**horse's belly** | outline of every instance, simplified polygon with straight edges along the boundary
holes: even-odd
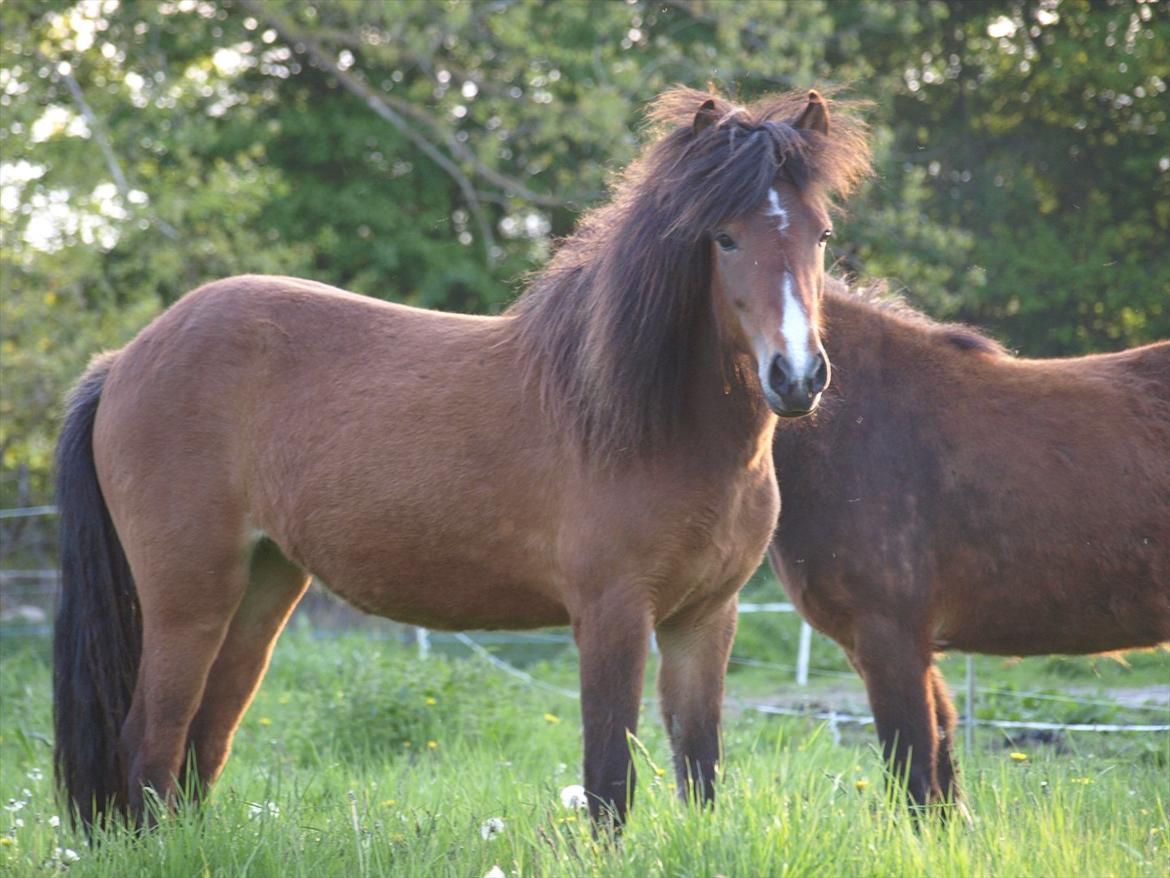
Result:
[[[412,525],[408,517],[400,516],[374,538],[369,535],[359,536],[355,529],[329,529],[301,540],[296,561],[321,579],[333,592],[362,611],[409,624],[444,630],[530,628],[564,624],[568,621],[560,588],[550,570],[540,534],[520,529],[501,538],[486,526],[480,528],[477,540],[466,533],[438,527],[426,529]]]
[[[1035,574],[1014,576],[1006,570],[1002,578],[980,584],[966,579],[964,593],[945,603],[935,634],[939,647],[1003,655],[1083,654],[1157,645],[1170,639],[1170,590],[1147,571],[1106,572],[1083,567],[1074,570],[1056,571],[1042,578]]]
[[[403,623],[441,630],[500,629],[526,629],[568,624],[568,615],[563,603],[550,596],[546,590],[516,582],[475,574],[463,576],[436,572],[428,576],[404,578],[390,576],[367,578],[353,583],[347,578],[325,583],[336,594],[362,611]]]

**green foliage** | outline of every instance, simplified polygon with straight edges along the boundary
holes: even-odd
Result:
[[[971,237],[966,252],[981,282],[948,284],[955,299],[931,310],[992,327],[1029,355],[1057,355],[1121,348],[1170,335],[1170,262],[1164,254],[1170,234],[1170,119],[1165,60],[1170,50],[1170,15],[1165,4],[1075,1],[1059,3],[1041,2],[931,4],[934,13],[915,37],[913,54],[895,49],[902,61],[889,69],[903,79],[892,87],[893,100],[882,103],[896,134],[895,151],[907,157],[907,177],[925,170],[930,188],[923,215],[945,228],[964,229]]]
[[[883,277],[932,314],[980,322],[1031,356],[1112,349],[1170,335],[1170,265],[1163,254],[1170,218],[1165,56],[1170,49],[1170,19],[1165,4],[1034,0],[1003,2],[862,3],[676,0],[621,3],[324,2],[283,4],[250,0],[11,1],[0,6],[0,131],[3,315],[2,506],[48,500],[48,459],[61,397],[92,351],[121,344],[149,317],[199,283],[246,271],[304,275],[381,297],[437,308],[485,312],[499,311],[585,207],[604,197],[607,176],[637,153],[642,106],[670,83],[715,84],[749,99],[770,90],[846,83],[846,96],[868,99],[879,174],[842,221],[829,259],[860,277]]]

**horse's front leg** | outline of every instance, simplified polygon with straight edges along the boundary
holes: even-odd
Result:
[[[679,794],[685,799],[689,796],[705,804],[713,804],[715,795],[714,783],[720,756],[720,727],[725,675],[737,621],[737,602],[735,597],[713,611],[705,607],[705,612],[659,626],[657,630],[661,662],[658,677],[658,687],[663,719],[672,745]]]
[[[613,590],[590,601],[573,616],[573,630],[580,657],[581,703],[584,732],[584,782],[590,813],[596,823],[611,822],[614,829],[620,828],[633,799],[635,771],[630,755],[628,735],[636,732],[651,625],[649,609],[633,591]]]
[[[939,741],[935,709],[930,648],[919,643],[913,626],[874,616],[859,625],[855,637],[852,659],[863,677],[887,766],[898,781],[905,779],[911,806],[916,810],[941,799],[936,771]]]

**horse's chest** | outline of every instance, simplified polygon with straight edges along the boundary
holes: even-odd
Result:
[[[770,473],[753,474],[726,494],[690,508],[669,541],[683,548],[668,566],[672,568],[659,609],[659,619],[664,618],[696,603],[717,602],[729,599],[738,591],[759,565],[774,528],[779,511],[779,494]]]

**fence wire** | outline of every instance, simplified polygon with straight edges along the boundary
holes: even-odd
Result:
[[[973,685],[973,676],[968,676],[968,715],[961,720],[969,731],[972,727],[1073,732],[1170,732],[1170,724],[1156,723],[1121,724],[1109,723],[1059,723],[1036,721],[971,718],[972,693],[1027,700],[1031,699],[1096,707],[1119,708],[1170,715],[1170,707],[1145,704],[1123,705],[1100,699]],[[426,657],[433,639],[452,639],[497,670],[531,687],[573,699],[579,698],[579,692],[543,681],[492,653],[483,643],[495,645],[572,644],[574,639],[566,634],[543,632],[491,633],[474,638],[465,633],[443,634],[416,629],[416,639],[420,655]],[[801,652],[794,666],[736,655],[730,657],[731,664],[796,674],[799,684],[804,685],[810,677],[856,680],[855,674],[809,666],[807,624],[802,622]],[[872,725],[875,719],[870,715],[842,711],[745,703],[735,700],[741,708],[768,715],[801,717],[828,722],[836,739],[838,724]],[[57,582],[57,571],[46,569],[0,570],[0,584],[21,581],[37,583],[36,591],[44,595],[54,590],[44,584]],[[795,606],[786,602],[743,602],[739,608],[741,613],[795,613]],[[53,505],[0,510],[0,520],[28,518],[52,515],[57,511]],[[18,636],[43,637],[52,631],[48,624],[7,625],[3,631],[5,637]]]

